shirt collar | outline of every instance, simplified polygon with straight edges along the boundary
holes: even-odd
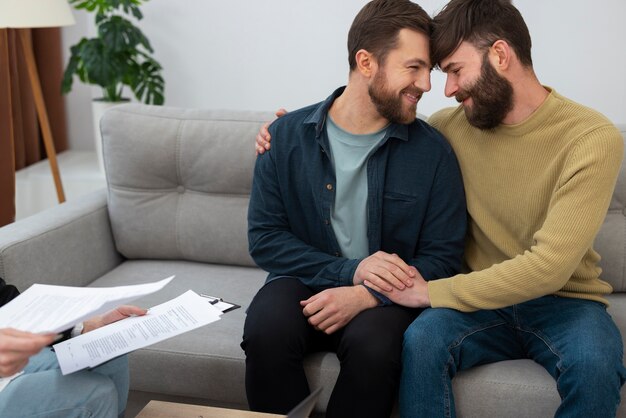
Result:
[[[324,123],[330,107],[336,98],[340,96],[346,88],[343,86],[338,88],[326,99],[322,102],[318,104],[314,112],[308,117],[304,121],[305,124],[314,124],[316,131],[316,138],[319,138],[324,128]],[[408,128],[409,125],[403,124],[391,123],[387,129],[386,139],[391,138],[396,138],[407,142],[409,137]]]

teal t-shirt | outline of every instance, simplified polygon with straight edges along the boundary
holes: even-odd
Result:
[[[371,134],[359,135],[352,134],[340,128],[328,116],[326,126],[331,152],[331,159],[335,171],[336,181],[335,201],[331,210],[331,224],[343,256],[347,258],[355,259],[367,257],[369,253],[367,234],[367,199],[368,195],[367,166],[368,159],[385,137],[387,127],[379,131]]]

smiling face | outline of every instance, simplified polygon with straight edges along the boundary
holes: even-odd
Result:
[[[423,93],[431,89],[430,74],[432,66],[430,62],[429,51],[429,40],[424,34],[408,29],[401,29],[398,34],[398,46],[389,52],[384,62],[380,63],[368,86],[368,93],[379,114],[390,122],[405,124],[410,123],[416,118],[416,106]]]
[[[462,104],[467,119],[470,124],[480,129],[492,129],[499,125],[513,108],[513,88],[511,83],[505,78],[498,74],[489,60],[488,52],[482,53],[468,42],[463,42],[455,52],[441,61],[441,67],[447,75],[445,94],[448,98],[454,96],[457,101]]]

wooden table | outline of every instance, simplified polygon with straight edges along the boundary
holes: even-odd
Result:
[[[247,411],[195,405],[159,401],[151,400],[140,412],[136,418],[271,418],[286,417],[283,415],[279,415]]]

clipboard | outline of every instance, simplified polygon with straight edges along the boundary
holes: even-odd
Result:
[[[199,296],[206,298],[209,303],[219,309],[224,313],[229,312],[238,308],[240,308],[240,305],[225,301],[220,297],[213,296],[205,294],[199,293]]]

